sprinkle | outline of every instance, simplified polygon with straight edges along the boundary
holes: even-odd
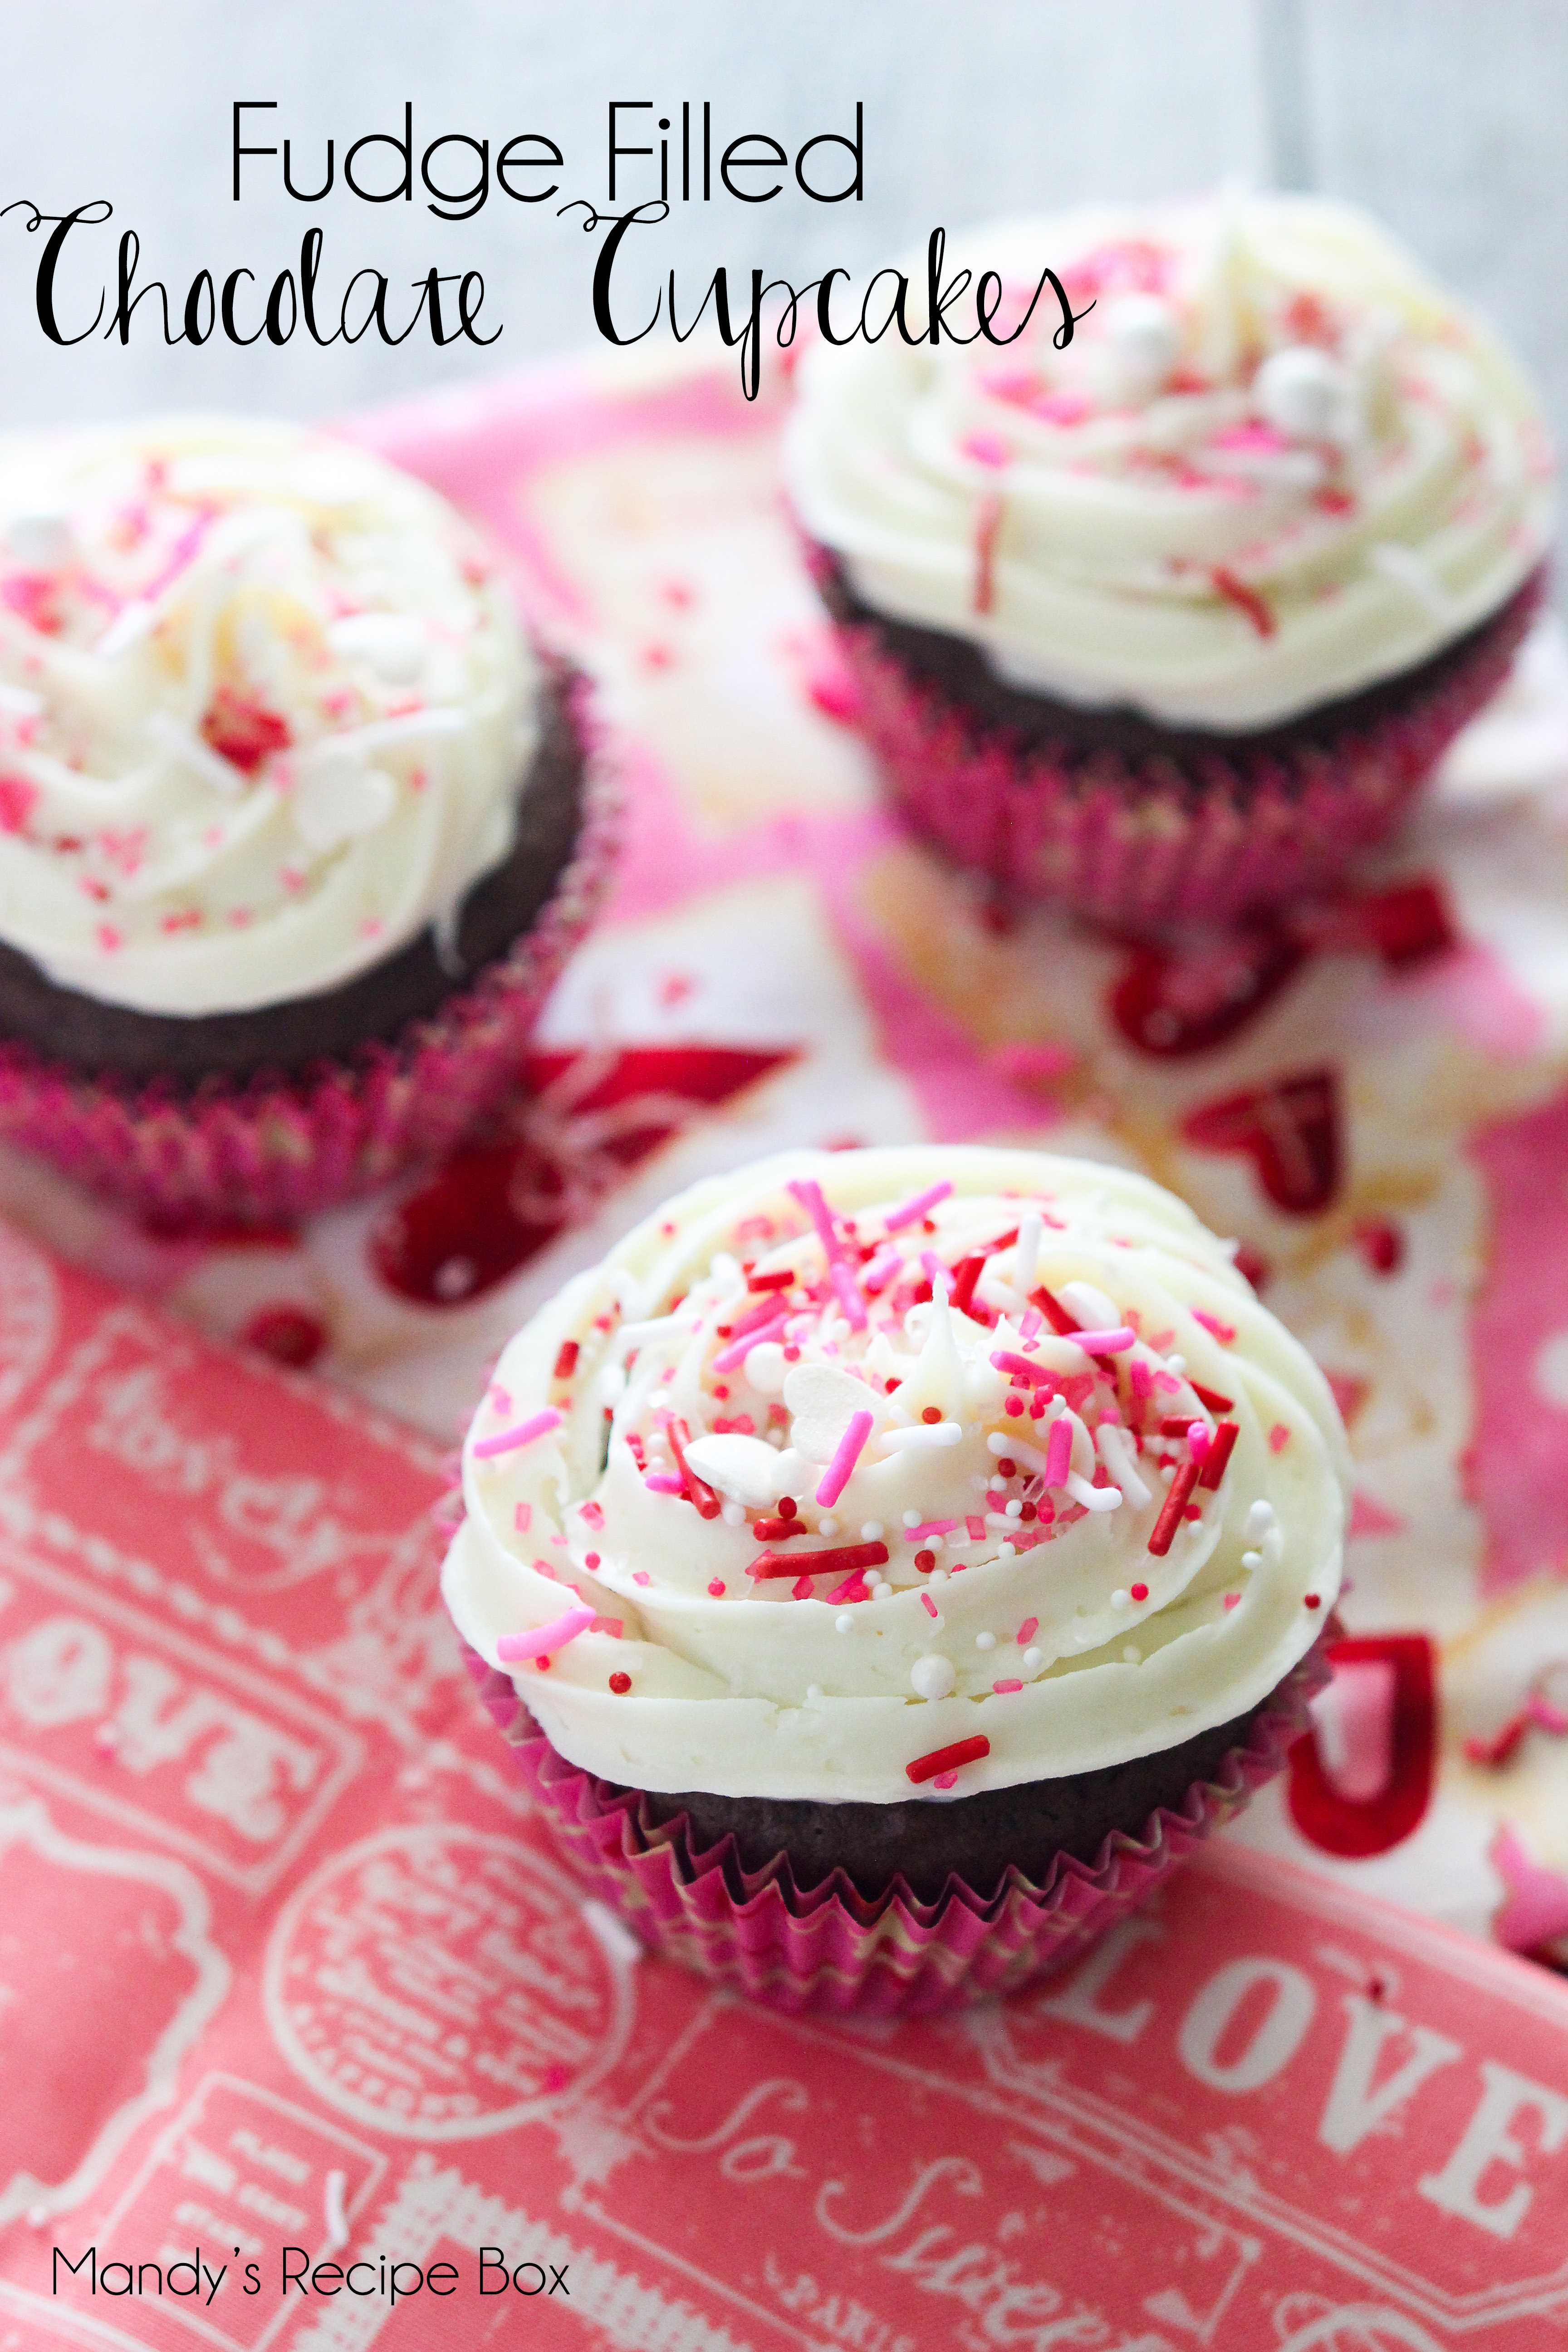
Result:
[[[722,1580],[716,1578],[710,1581],[707,1590],[710,1596],[716,1598],[724,1597],[726,1591],[726,1585]]]
[[[591,1572],[596,1570],[601,1563],[601,1555],[595,1551],[587,1551],[584,1556],[584,1568]]]
[[[1079,1327],[1077,1320],[1061,1302],[1043,1283],[1030,1294],[1032,1303],[1041,1310],[1058,1336],[1076,1337]]]
[[[563,1342],[555,1360],[552,1377],[557,1381],[563,1381],[571,1377],[576,1367],[579,1355],[579,1343],[574,1339],[568,1339]]]
[[[797,1278],[793,1269],[785,1268],[763,1275],[752,1274],[747,1277],[747,1291],[753,1293],[773,1293],[786,1291],[794,1287]]]
[[[853,1330],[865,1330],[868,1319],[864,1304],[853,1275],[847,1265],[840,1260],[833,1263],[830,1268],[830,1276],[836,1295]]]
[[[632,1580],[640,1587],[647,1587],[651,1582],[651,1577],[647,1571],[633,1571]]]
[[[1149,1598],[1149,1586],[1145,1583],[1138,1580],[1130,1587],[1130,1597],[1132,1601],[1141,1603]]]
[[[731,1341],[713,1359],[712,1369],[716,1373],[726,1373],[742,1366],[753,1347],[777,1340],[787,1320],[787,1309],[771,1301],[763,1302],[768,1311],[764,1318],[759,1322],[749,1317],[744,1319],[745,1328],[742,1337]]]
[[[1275,635],[1278,625],[1274,614],[1265,599],[1254,589],[1223,565],[1211,568],[1210,578],[1216,593],[1241,612],[1260,637],[1267,638]]]
[[[1048,1486],[1061,1487],[1069,1475],[1073,1438],[1073,1429],[1068,1416],[1064,1412],[1052,1423],[1047,1443],[1044,1475]]]
[[[546,1408],[513,1427],[477,1442],[471,1449],[475,1459],[488,1459],[527,1445],[562,1425],[563,1415],[553,1408]]]
[[[956,1531],[962,1523],[958,1519],[921,1521],[911,1514],[905,1517],[906,1539],[919,1541],[935,1538],[943,1538]]]
[[[1275,1423],[1269,1431],[1268,1442],[1271,1452],[1278,1454],[1289,1441],[1290,1433],[1289,1427],[1283,1423]]]
[[[928,1572],[934,1569],[936,1562],[935,1552],[928,1549],[922,1549],[914,1555],[914,1566],[922,1572]]]
[[[906,1766],[906,1777],[916,1785],[953,1771],[969,1762],[982,1759],[990,1754],[990,1741],[984,1734],[978,1734],[930,1752]]]
[[[1025,1409],[1021,1399],[1016,1394],[1009,1394],[1005,1401],[1004,1410],[1008,1417],[1022,1417]]]
[[[1126,1351],[1135,1344],[1137,1335],[1125,1325],[1108,1329],[1093,1330],[1080,1329],[1072,1335],[1079,1345],[1090,1354],[1114,1354]]]
[[[994,1368],[1026,1381],[1032,1386],[1045,1385],[1054,1381],[1057,1376],[1052,1370],[1013,1350],[1003,1349],[991,1352],[989,1360]]]
[[[1147,1543],[1149,1553],[1163,1557],[1167,1553],[1198,1476],[1197,1465],[1190,1460],[1179,1465]]]
[[[1223,1344],[1227,1345],[1234,1341],[1237,1336],[1236,1327],[1224,1323],[1202,1308],[1193,1308],[1193,1319]]]
[[[953,1269],[950,1304],[961,1312],[969,1313],[976,1283],[987,1262],[984,1253],[967,1256],[961,1260]]]
[[[1321,1606],[1321,1596],[1314,1592],[1309,1592],[1303,1596],[1304,1606],[1310,1611],[1318,1611]]]
[[[679,1495],[685,1494],[685,1484],[681,1478],[667,1473],[652,1473],[644,1477],[645,1489],[658,1494]]]
[[[1216,1416],[1229,1413],[1233,1409],[1234,1400],[1205,1386],[1194,1380],[1190,1385],[1201,1402]]]
[[[782,1556],[765,1549],[758,1554],[749,1566],[746,1573],[760,1580],[785,1576],[795,1577],[804,1572],[813,1576],[844,1570],[858,1572],[867,1568],[887,1565],[890,1558],[886,1543],[875,1542],[834,1547],[802,1555]]]
[[[1130,1367],[1130,1381],[1133,1396],[1145,1401],[1152,1392],[1153,1382],[1152,1370],[1146,1359],[1137,1358]]]
[[[810,1575],[803,1572],[796,1580],[792,1588],[792,1598],[797,1601],[813,1598],[813,1588]]]
[[[1198,1483],[1205,1489],[1215,1490],[1219,1486],[1239,1433],[1238,1424],[1233,1421],[1221,1420],[1206,1450]]]
[[[867,1587],[860,1570],[852,1570],[826,1597],[827,1605],[837,1605],[842,1602],[865,1602],[872,1597]],[[879,1590],[889,1590],[885,1585]]]
[[[1006,1678],[994,1681],[992,1686],[994,1695],[1009,1695],[1020,1692],[1025,1687],[1021,1680],[1014,1678]]]
[[[752,1522],[752,1533],[766,1543],[790,1539],[805,1533],[806,1529],[804,1522],[793,1517],[785,1517],[782,1514],[777,1516],[761,1516]]]
[[[901,1207],[888,1215],[884,1221],[884,1232],[890,1234],[921,1221],[930,1210],[952,1195],[953,1187],[951,1181],[942,1181],[905,1202]]]
[[[853,1630],[854,1622],[853,1616],[847,1610],[835,1618],[835,1631],[839,1633],[846,1633]]]
[[[785,1188],[806,1211],[821,1239],[830,1266],[841,1257],[842,1246],[835,1227],[831,1212],[819,1185],[813,1180],[792,1180]]]
[[[1026,1646],[1039,1627],[1037,1617],[1030,1617],[1025,1621],[1018,1630],[1015,1637],[1017,1646]]]
[[[904,1262],[901,1255],[896,1247],[883,1246],[861,1270],[860,1282],[862,1292],[869,1297],[879,1295],[902,1268]]]
[[[881,1443],[896,1451],[919,1450],[926,1446],[943,1447],[959,1444],[963,1434],[962,1423],[947,1421],[931,1424],[921,1423],[901,1428],[892,1427],[881,1432]]]
[[[523,1533],[528,1532],[531,1527],[532,1508],[531,1504],[526,1501],[521,1501],[516,1504],[514,1510],[514,1528],[517,1532]]]
[[[1080,1475],[1069,1470],[1065,1479],[1059,1482],[1068,1495],[1087,1510],[1097,1514],[1110,1511],[1121,1507],[1123,1497],[1121,1489],[1111,1484],[1100,1488]]]
[[[687,1495],[705,1520],[710,1520],[719,1517],[721,1507],[721,1498],[713,1488],[691,1471],[686,1460],[685,1448],[690,1442],[689,1431],[684,1422],[672,1418],[667,1426],[667,1435],[676,1460]]]
[[[965,1528],[970,1540],[976,1541],[983,1539],[986,1532],[986,1523],[984,1516],[973,1514],[966,1515],[964,1522]]]
[[[590,1626],[596,1612],[589,1606],[583,1604],[567,1611],[562,1617],[531,1632],[503,1635],[496,1643],[497,1656],[505,1664],[544,1656],[558,1649]]]
[[[1232,1592],[1224,1596],[1223,1606],[1225,1611],[1228,1612],[1238,1605],[1241,1598],[1240,1594]]]
[[[937,1618],[939,1613],[937,1607],[929,1591],[921,1591],[920,1597],[922,1604],[928,1613],[933,1620]]]
[[[1060,1477],[1050,1477],[1049,1465],[1051,1457],[1049,1452],[1043,1453],[1010,1432],[1005,1435],[994,1432],[987,1439],[987,1446],[997,1457],[997,1472],[1004,1476],[1016,1475],[1020,1465],[1053,1484],[1060,1484]],[[1052,1440],[1058,1428],[1068,1432],[1067,1443],[1070,1454],[1071,1425],[1064,1415],[1053,1424]]]

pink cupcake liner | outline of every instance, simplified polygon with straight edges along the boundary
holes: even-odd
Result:
[[[731,1836],[705,1853],[689,1849],[686,1816],[654,1823],[638,1791],[619,1790],[563,1759],[537,1727],[509,1677],[464,1646],[465,1662],[527,1785],[539,1813],[577,1876],[645,1945],[710,1979],[784,2011],[886,2016],[930,2013],[1005,1993],[1070,1965],[1284,1767],[1289,1747],[1306,1727],[1308,1698],[1329,1679],[1324,1634],[1252,1718],[1246,1740],[1227,1752],[1213,1779],[1190,1784],[1177,1805],[1156,1808],[1139,1836],[1111,1832],[1092,1865],[1059,1853],[1038,1887],[1012,1868],[989,1901],[954,1877],[936,1902],[922,1903],[900,1878],[877,1898],[863,1897],[840,1871],[806,1891],[796,1888],[786,1855],[752,1873],[741,1868]]]
[[[1359,854],[1385,835],[1456,734],[1500,687],[1546,589],[1545,572],[1535,572],[1462,655],[1370,723],[1279,745],[1226,752],[1131,752],[1058,743],[1021,751],[1015,737],[912,676],[889,651],[875,622],[834,622],[836,638],[855,686],[858,726],[875,753],[886,788],[912,828],[954,860],[1026,898],[1055,901],[1108,925],[1147,930],[1179,922],[1225,922],[1331,889]],[[827,559],[807,549],[820,577]]]
[[[572,710],[584,750],[582,820],[574,852],[551,897],[525,934],[393,1042],[370,1042],[352,1056],[297,1072],[232,1081],[219,1076],[193,1087],[84,1076],[18,1045],[0,1046],[0,1139],[43,1155],[86,1186],[160,1218],[289,1223],[382,1185],[411,1162],[442,1158],[495,1106],[514,1081],[534,1022],[557,976],[603,902],[619,841],[620,791],[581,679],[571,688]]]

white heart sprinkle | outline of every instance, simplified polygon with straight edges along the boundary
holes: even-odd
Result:
[[[779,1456],[764,1441],[732,1432],[700,1437],[686,1448],[687,1460],[697,1475],[734,1502],[756,1510],[770,1507],[778,1497]]]
[[[784,1384],[784,1400],[792,1418],[791,1442],[795,1450],[815,1465],[830,1462],[855,1412],[870,1408],[873,1397],[867,1385],[831,1365],[802,1363],[791,1369]]]

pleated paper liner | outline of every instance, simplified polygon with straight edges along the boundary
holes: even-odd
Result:
[[[1212,1778],[1190,1784],[1176,1804],[1156,1808],[1138,1835],[1112,1832],[1092,1864],[1059,1853],[1039,1886],[1011,1869],[988,1900],[954,1877],[936,1902],[921,1902],[900,1878],[869,1899],[837,1872],[810,1889],[796,1888],[786,1854],[756,1872],[741,1869],[731,1837],[704,1853],[690,1850],[685,1816],[656,1825],[638,1793],[599,1780],[560,1758],[535,1723],[510,1678],[465,1647],[465,1660],[546,1825],[580,1879],[648,1947],[708,1978],[784,2011],[887,2017],[943,2011],[1010,1991],[1073,1963],[1100,1935],[1143,1901],[1201,1842],[1242,1809],[1257,1788],[1283,1770],[1289,1748],[1306,1727],[1309,1697],[1327,1681],[1326,1633],[1252,1717],[1246,1740],[1227,1752]]]
[[[1373,719],[1274,740],[1135,751],[1054,739],[1031,744],[904,667],[874,620],[836,620],[835,635],[851,680],[850,713],[876,757],[883,785],[912,830],[959,864],[1024,898],[1056,903],[1114,928],[1150,931],[1184,923],[1223,923],[1334,889],[1356,857],[1385,836],[1456,735],[1500,688],[1546,590],[1545,573],[1538,571],[1483,629],[1413,679],[1407,697],[1387,696]],[[821,550],[806,551],[820,578],[833,567]]]
[[[82,1184],[158,1218],[289,1223],[384,1184],[409,1164],[443,1158],[492,1109],[513,1082],[534,1023],[555,980],[604,900],[619,838],[620,787],[582,679],[570,687],[572,714],[584,750],[581,824],[574,850],[543,908],[513,944],[396,1037],[294,1073],[262,1073],[240,1082],[216,1076],[191,1087],[83,1075],[19,1045],[0,1045],[0,1138],[47,1157]]]

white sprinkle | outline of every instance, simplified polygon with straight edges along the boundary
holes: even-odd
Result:
[[[853,1630],[854,1621],[853,1612],[846,1611],[837,1615],[835,1620],[835,1631],[839,1633],[846,1633]]]
[[[1070,1281],[1060,1286],[1058,1295],[1062,1302],[1086,1329],[1115,1330],[1122,1325],[1121,1310],[1109,1296],[1095,1286],[1083,1281]]]
[[[989,1631],[981,1633],[975,1636],[975,1645],[978,1651],[990,1652],[995,1648],[995,1635]]]
[[[1138,1473],[1132,1443],[1126,1431],[1115,1423],[1101,1423],[1097,1433],[1100,1451],[1108,1469],[1120,1486],[1125,1497],[1137,1508],[1152,1501],[1152,1492]]]
[[[998,1559],[1005,1560],[1012,1560],[1017,1557],[1016,1548],[1012,1542],[1003,1541],[998,1546]]]
[[[921,1514],[915,1509],[907,1509],[902,1515],[902,1523],[906,1528],[912,1528],[921,1524]]]
[[[1263,1566],[1263,1555],[1256,1549],[1249,1549],[1242,1553],[1240,1565],[1247,1570],[1255,1571]]]
[[[863,1524],[860,1529],[860,1538],[865,1541],[876,1541],[881,1538],[884,1531],[882,1522],[872,1520]]]
[[[1131,1592],[1124,1589],[1118,1589],[1110,1595],[1110,1606],[1117,1611],[1126,1611],[1131,1607]]]
[[[956,1673],[950,1660],[939,1653],[932,1653],[917,1659],[911,1670],[910,1684],[919,1697],[933,1700],[948,1696],[955,1686]]]
[[[837,1520],[829,1515],[825,1515],[818,1520],[818,1532],[825,1537],[836,1536],[839,1531]]]
[[[761,1341],[752,1348],[744,1358],[742,1369],[745,1381],[760,1395],[770,1397],[781,1395],[788,1369],[781,1344],[772,1341]]]
[[[959,1444],[963,1435],[963,1425],[957,1422],[945,1421],[933,1423],[911,1423],[908,1428],[889,1428],[879,1433],[883,1445],[895,1451],[912,1451],[926,1448],[943,1448]]]
[[[948,1573],[944,1567],[938,1566],[930,1572],[928,1582],[931,1585],[945,1584],[948,1580]]]
[[[1165,1358],[1166,1368],[1173,1374],[1178,1375],[1184,1374],[1187,1369],[1185,1357],[1178,1353],[1173,1353]]]
[[[1250,1507],[1243,1531],[1247,1537],[1255,1539],[1264,1535],[1274,1524],[1276,1516],[1273,1507],[1266,1499],[1258,1498]]]
[[[1115,1486],[1096,1487],[1078,1474],[1069,1472],[1064,1483],[1065,1490],[1071,1498],[1091,1513],[1113,1511],[1121,1507],[1123,1499],[1121,1490]]]
[[[1022,1663],[1026,1671],[1032,1673],[1037,1670],[1043,1662],[1043,1653],[1037,1647],[1030,1647],[1025,1650]]]
[[[1012,1275],[1014,1286],[1026,1297],[1034,1286],[1037,1255],[1043,1234],[1043,1221],[1037,1213],[1030,1212],[1020,1220],[1013,1263]]]
[[[814,1683],[807,1687],[805,1697],[808,1704],[819,1703],[822,1699],[824,1695],[822,1686]]]
[[[731,1527],[738,1527],[745,1524],[746,1514],[743,1507],[737,1502],[727,1502],[722,1505],[721,1515],[724,1524]]]

